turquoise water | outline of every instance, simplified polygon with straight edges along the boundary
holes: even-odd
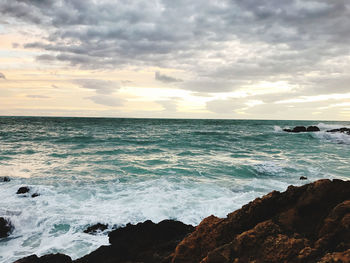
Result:
[[[108,244],[108,237],[104,234],[94,236],[83,233],[85,226],[99,222],[119,226],[151,219],[156,222],[169,218],[195,225],[211,214],[221,217],[259,196],[274,190],[284,191],[290,184],[299,185],[322,178],[350,179],[350,135],[325,133],[327,129],[350,126],[350,122],[283,121],[229,120],[186,120],[140,119],[70,118],[46,118],[2,117],[0,121],[0,176],[9,176],[12,180],[7,183],[0,183],[0,215],[10,218],[16,228],[10,238],[0,240],[0,262],[11,262],[21,257],[35,253],[39,255],[54,252],[66,253],[74,258],[83,256],[101,245]],[[321,132],[293,134],[283,132],[281,128],[315,124],[321,128]],[[31,186],[33,192],[41,193],[39,197],[33,198],[16,195],[17,188],[24,185]],[[305,176],[310,180],[300,181],[299,176]]]

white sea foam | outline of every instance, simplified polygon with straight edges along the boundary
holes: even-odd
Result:
[[[264,174],[269,175],[273,174],[278,175],[282,174],[283,172],[284,167],[283,167],[281,162],[269,161],[266,161],[253,165],[254,169],[260,173]]]
[[[338,129],[344,127],[348,127],[343,124],[331,124],[319,123],[315,126],[317,126],[321,129],[319,130],[325,130]]]
[[[47,253],[60,252],[70,255],[74,259],[82,256],[94,250],[100,246],[108,244],[108,237],[104,235],[91,235],[83,233],[85,226],[99,222],[120,226],[129,222],[136,223],[149,219],[156,222],[166,219],[176,219],[188,224],[196,225],[204,218],[212,214],[223,217],[256,197],[277,187],[275,183],[265,186],[260,181],[248,181],[234,184],[232,179],[230,183],[225,185],[211,181],[203,182],[194,182],[190,180],[180,180],[174,176],[166,179],[157,179],[129,184],[111,183],[103,185],[89,185],[82,187],[59,184],[52,186],[31,186],[34,192],[39,192],[41,196],[34,198],[19,196],[15,194],[20,185],[15,179],[8,183],[0,185],[0,203],[1,207],[0,216],[4,216],[10,219],[15,229],[8,242],[0,242],[0,262],[11,262],[19,258],[32,254],[42,255]],[[254,191],[255,184],[260,185],[260,191]],[[234,190],[244,184],[245,190],[240,189]]]
[[[335,132],[337,133],[332,133],[324,131],[320,131],[320,132],[311,133],[313,137],[321,140],[326,142],[330,142],[340,144],[350,144],[350,135],[343,133]]]
[[[279,126],[275,125],[274,128],[274,132],[278,133],[283,131],[283,129]]]

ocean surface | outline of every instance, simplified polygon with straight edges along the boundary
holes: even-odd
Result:
[[[11,182],[0,182],[0,216],[9,218],[16,229],[9,238],[0,239],[0,262],[12,262],[17,259],[34,253],[40,255],[59,252],[67,254],[76,259],[109,242],[106,232],[96,235],[84,234],[83,230],[89,225],[100,222],[109,224],[110,228],[143,221],[150,219],[156,223],[164,219],[176,219],[188,224],[196,225],[204,218],[212,214],[223,217],[250,201],[273,190],[284,191],[290,184],[299,185],[323,178],[350,179],[350,135],[325,133],[328,128],[350,127],[350,122],[285,121],[235,120],[185,120],[143,119],[0,117],[0,176],[10,176]],[[283,128],[297,125],[317,125],[322,132],[297,134],[282,132]],[[15,195],[19,186],[31,186],[31,194],[36,192],[41,195],[33,199],[27,195]],[[299,176],[306,176],[308,180],[300,181]]]

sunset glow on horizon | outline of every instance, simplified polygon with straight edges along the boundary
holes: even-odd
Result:
[[[190,118],[257,119],[295,119],[350,120],[350,54],[349,45],[350,3],[344,0],[331,2],[322,0],[298,1],[194,1],[190,3],[181,1],[120,1],[46,0],[40,1],[0,0],[0,116],[66,116],[99,117]]]

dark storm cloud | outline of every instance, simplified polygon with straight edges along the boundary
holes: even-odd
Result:
[[[182,82],[184,80],[178,79],[170,76],[164,75],[166,74],[162,74],[158,71],[156,72],[155,73],[155,80],[157,80],[161,82],[168,83]]]
[[[0,79],[6,79],[5,75],[4,74],[0,72]]]
[[[293,0],[289,1],[273,0],[235,0],[211,1],[197,0],[189,2],[184,0],[132,1],[53,0],[37,1],[2,0],[0,4],[0,13],[6,17],[11,17],[40,27],[48,36],[40,42],[28,43],[24,47],[43,51],[47,54],[39,55],[38,60],[67,62],[72,65],[87,68],[112,68],[133,65],[137,66],[142,65],[175,68],[192,73],[195,77],[187,82],[178,83],[179,87],[198,92],[226,92],[254,82],[265,81],[283,81],[299,86],[306,93],[331,93],[335,90],[346,92],[346,83],[337,79],[348,79],[350,63],[349,55],[350,33],[350,3],[346,0],[331,1],[321,0]],[[173,78],[159,73],[157,80],[176,83]],[[318,76],[309,76],[316,72]],[[317,85],[320,79],[323,84]],[[329,75],[331,69],[333,75]]]

